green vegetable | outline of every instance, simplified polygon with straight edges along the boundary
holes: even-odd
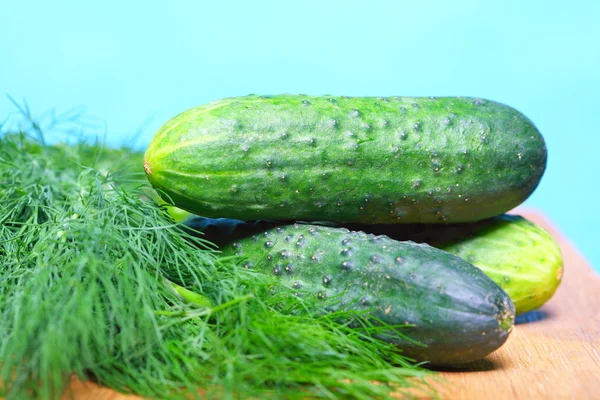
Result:
[[[133,168],[127,163],[140,155],[124,149],[113,153],[102,146],[81,144],[49,146],[22,133],[0,135],[0,397],[14,398],[59,399],[73,377],[149,398],[284,398],[315,397],[372,399],[416,389],[432,394],[423,378],[427,373],[398,354],[396,347],[375,338],[375,333],[395,327],[370,325],[360,312],[342,312],[317,316],[305,311],[321,303],[288,295],[283,288],[274,296],[269,289],[278,283],[272,276],[237,267],[231,260],[219,259],[206,241],[186,235],[161,206],[149,201],[140,162]],[[359,331],[336,321],[351,320],[363,327]]]
[[[156,134],[145,154],[144,167],[149,180],[167,202],[204,217],[226,217],[244,220],[319,220],[373,223],[427,223],[476,221],[506,212],[524,201],[538,185],[546,166],[546,149],[542,136],[528,119],[512,108],[490,101],[467,98],[356,98],[325,96],[278,95],[269,97],[250,96],[220,100],[185,111],[167,122]]]
[[[199,219],[188,221],[188,226],[207,232],[209,238],[220,241],[223,256],[242,256],[242,266],[272,274],[280,279],[284,285],[296,291],[298,296],[311,299],[322,299],[326,310],[337,311],[341,309],[368,310],[375,319],[392,325],[401,324],[414,325],[405,334],[427,347],[413,343],[392,332],[383,332],[380,337],[399,346],[405,355],[436,365],[455,365],[481,359],[502,345],[512,330],[514,318],[514,305],[504,291],[477,268],[458,257],[427,245],[396,241],[384,236],[375,236],[340,228],[306,224],[282,225],[270,228],[267,223],[245,224],[239,221]]]
[[[510,215],[501,215],[490,219],[474,223],[450,225],[383,225],[349,224],[347,228],[364,230],[371,233],[388,235],[396,240],[413,240],[417,242],[426,243],[457,255],[478,267],[508,293],[515,305],[517,315],[540,307],[553,296],[561,281],[563,273],[563,262],[561,250],[554,238],[544,229],[520,216]]]

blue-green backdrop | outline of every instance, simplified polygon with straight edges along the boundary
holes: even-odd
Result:
[[[55,108],[58,113],[82,105],[94,119],[92,127],[111,144],[119,144],[136,134],[139,147],[148,143],[156,129],[170,117],[190,107],[219,98],[236,95],[290,93],[356,95],[477,96],[512,105],[533,120],[548,141],[549,165],[541,184],[524,206],[542,210],[600,271],[599,213],[600,113],[600,2],[595,0],[549,1],[468,1],[258,1],[105,1],[101,2],[0,0],[0,122],[16,109],[5,94],[27,102],[34,116]]]

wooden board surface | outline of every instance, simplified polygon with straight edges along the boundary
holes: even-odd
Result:
[[[486,359],[477,363],[468,371],[442,373],[447,382],[438,385],[442,399],[600,399],[600,277],[592,271],[589,265],[566,238],[550,225],[548,221],[537,213],[525,212],[524,216],[548,229],[560,243],[564,258],[564,270],[563,281],[552,299],[540,309],[518,317],[516,328],[505,345]]]
[[[588,264],[567,239],[558,232],[544,217],[534,212],[522,211],[522,215],[548,229],[558,240],[563,251],[565,265],[563,281],[554,297],[539,310],[519,316],[515,330],[505,345],[486,359],[474,364],[469,370],[446,372],[441,373],[443,380],[436,384],[442,399],[600,399],[600,277],[592,271]],[[73,382],[70,398],[97,400],[126,400],[139,399],[135,396],[124,396],[109,389],[85,382]]]

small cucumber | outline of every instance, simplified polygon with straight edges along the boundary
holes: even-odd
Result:
[[[563,274],[563,259],[561,249],[553,237],[545,230],[539,226],[519,216],[503,215],[481,224],[479,230],[463,240],[438,246],[470,262],[478,267],[507,292],[515,304],[517,314],[522,313],[539,308],[553,296],[561,282]]]
[[[480,359],[503,345],[512,329],[514,320],[514,305],[506,293],[477,268],[458,257],[425,244],[392,240],[388,237],[350,231],[346,229],[306,224],[297,224],[274,226],[268,222],[248,223],[226,219],[192,219],[187,222],[190,227],[204,231],[208,240],[220,243],[223,256],[239,255],[244,266],[273,274],[280,278],[282,284],[305,296],[313,296],[319,299],[334,298],[332,311],[343,307],[369,311],[371,316],[390,324],[411,324],[415,326],[402,331],[410,338],[427,346],[419,346],[391,332],[381,338],[398,345],[407,356],[436,365],[456,365]]]
[[[155,135],[145,154],[144,166],[148,179],[166,200],[181,208],[205,217],[226,217],[244,220],[319,220],[373,223],[450,223],[476,221],[504,213],[524,201],[536,188],[545,169],[547,153],[543,138],[530,120],[512,108],[495,102],[471,98],[359,97],[279,95],[238,97],[220,100],[185,111],[164,124]]]
[[[514,302],[518,314],[539,308],[552,297],[561,282],[563,273],[563,261],[561,249],[553,237],[546,230],[521,216],[504,214],[481,222],[450,225],[384,225],[350,224],[345,226],[350,229],[363,230],[370,233],[387,235],[397,240],[411,240],[422,243],[426,243],[454,254],[466,260],[479,268],[506,291]]]

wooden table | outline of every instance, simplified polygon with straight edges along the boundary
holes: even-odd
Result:
[[[563,251],[565,267],[563,282],[552,299],[539,310],[518,317],[516,328],[505,345],[486,359],[475,364],[468,370],[441,373],[443,381],[436,384],[442,399],[600,399],[600,277],[592,271],[589,265],[568,240],[563,236],[542,216],[536,212],[516,210],[522,215],[546,228],[557,238]],[[126,396],[90,383],[74,382],[72,386],[74,399],[107,400],[125,400],[140,399],[135,396]]]

